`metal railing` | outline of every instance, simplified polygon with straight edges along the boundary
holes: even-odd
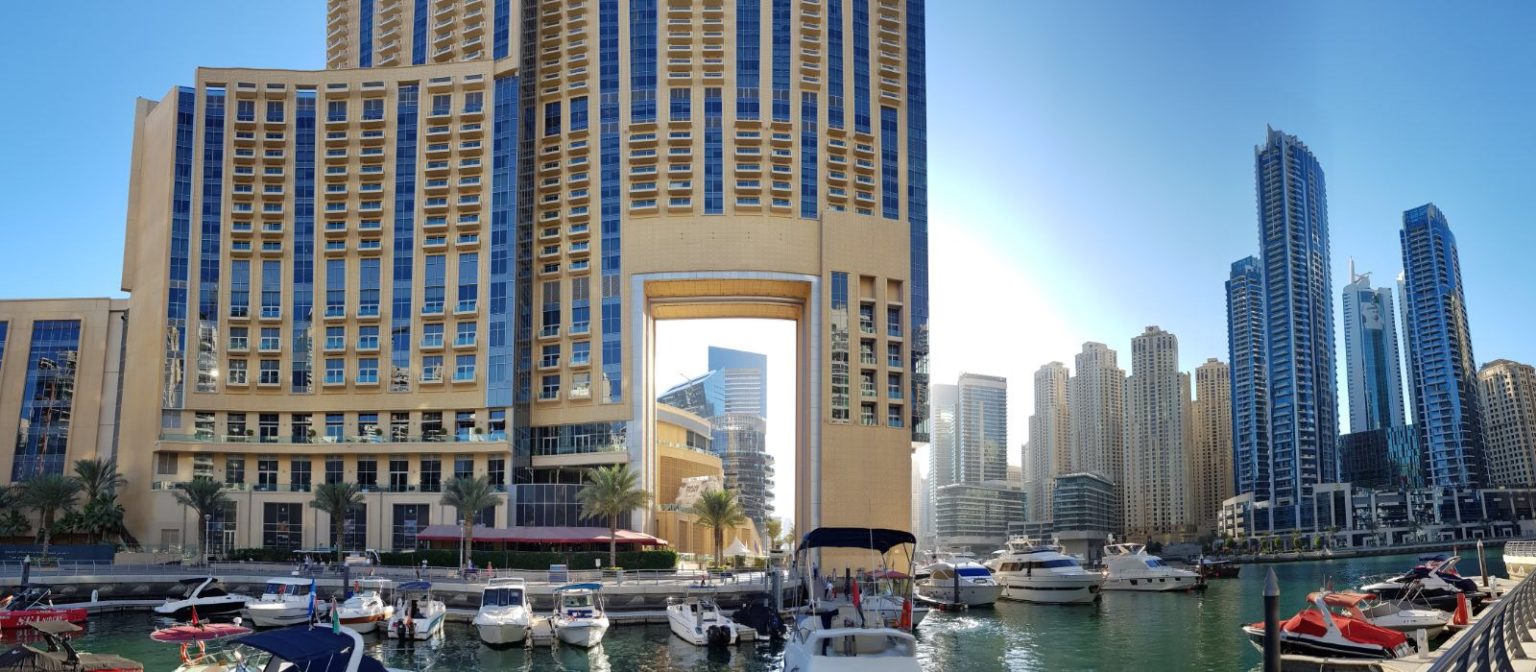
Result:
[[[1528,576],[1490,606],[1473,626],[1458,637],[1451,646],[1441,650],[1438,657],[1429,668],[1427,672],[1444,672],[1513,670],[1513,661],[1527,658],[1522,644],[1533,641],[1530,628],[1536,627],[1536,588]],[[1524,550],[1536,553],[1536,544]],[[1506,547],[1505,554],[1518,550]]]

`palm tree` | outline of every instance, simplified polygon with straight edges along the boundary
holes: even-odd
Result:
[[[115,492],[117,488],[127,484],[126,478],[119,474],[113,461],[97,458],[77,460],[74,464],[75,477],[83,487],[87,502],[93,501],[106,494]]]
[[[71,511],[77,502],[81,488],[80,483],[61,474],[43,474],[33,478],[22,485],[22,500],[26,508],[32,509],[39,514],[40,530],[43,536],[42,547],[42,556],[47,558],[55,519],[58,513]]]
[[[610,544],[610,567],[616,566],[616,534],[619,516],[647,505],[651,499],[651,494],[638,486],[638,473],[628,470],[627,465],[617,464],[588,470],[586,474],[588,481],[578,492],[577,497],[581,510],[581,517],[585,519],[604,519],[608,523]]]
[[[776,517],[772,517],[767,520],[765,524],[766,531],[770,548],[777,548],[780,544],[780,539],[783,533],[782,526],[782,520]]]
[[[23,506],[22,497],[23,492],[21,486],[12,486],[0,485],[0,511],[5,512],[0,514],[0,538],[24,536],[30,529],[30,523],[19,509]]]
[[[725,530],[739,526],[748,520],[742,511],[735,494],[722,489],[706,491],[694,504],[691,510],[698,524],[712,529],[714,546],[714,561],[717,565],[721,564],[721,552]]]
[[[175,497],[176,503],[189,508],[196,514],[196,520],[205,521],[209,515],[224,510],[234,502],[225,492],[222,484],[207,476],[195,476],[193,480],[182,485]],[[207,539],[203,538],[206,533],[207,525],[198,525],[199,533],[199,549],[207,549]],[[200,556],[203,551],[199,550]]]
[[[361,507],[365,501],[358,485],[354,483],[338,483],[325,483],[316,490],[314,499],[309,502],[309,506],[328,514],[332,521],[334,545],[338,563],[342,562],[343,546],[342,542],[345,519],[348,513]]]
[[[456,477],[451,479],[444,484],[444,491],[439,503],[456,509],[463,527],[462,538],[465,544],[471,543],[475,516],[484,509],[500,505],[503,499],[492,487],[486,475],[466,478]]]

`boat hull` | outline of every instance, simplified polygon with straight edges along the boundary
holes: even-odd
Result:
[[[943,604],[962,604],[968,607],[980,607],[991,606],[995,603],[1002,591],[1002,585],[994,584],[961,584],[957,598],[954,586],[923,586],[918,589],[919,596],[926,600]]]
[[[1201,587],[1198,577],[1192,574],[1188,576],[1172,576],[1138,577],[1134,578],[1124,577],[1118,578],[1112,576],[1106,580],[1103,586],[1103,590],[1131,591],[1142,592],[1181,592],[1195,590]]]
[[[555,619],[554,626],[557,638],[562,642],[575,646],[587,648],[594,647],[600,643],[609,627],[609,623],[606,617],[592,619]]]
[[[1280,642],[1283,653],[1288,653],[1322,657],[1365,659],[1393,659],[1407,654],[1406,647],[1396,650],[1387,649],[1380,646],[1355,644],[1346,640],[1340,641],[1321,637],[1299,636],[1291,633],[1281,632]],[[1262,627],[1244,626],[1244,631],[1253,645],[1262,652],[1264,632]]]
[[[57,608],[53,609],[35,609],[0,612],[0,629],[17,629],[26,627],[34,623],[53,621],[63,621],[71,623],[83,623],[88,619],[88,612],[83,608]]]
[[[382,611],[366,614],[358,614],[348,615],[344,610],[340,614],[340,624],[362,634],[376,632],[380,624],[388,621],[390,615]]]
[[[1045,604],[1089,604],[1098,601],[1101,597],[1102,577],[1090,574],[1079,577],[1027,577],[1011,576],[1000,579],[1003,586],[1001,597],[1005,599]]]
[[[404,640],[425,641],[430,639],[441,632],[445,616],[443,611],[423,619],[419,618],[411,620],[409,627],[404,627],[405,622],[403,618],[393,617],[385,623],[385,636],[388,638]]]
[[[181,620],[189,619],[194,611],[202,618],[238,615],[247,605],[247,600],[243,599],[200,603],[189,601],[183,601],[169,602],[155,607],[153,611],[156,615]]]
[[[307,623],[311,619],[308,605],[288,604],[281,605],[259,604],[253,604],[246,607],[243,613],[250,620],[252,625],[262,628],[283,627]],[[326,607],[317,604],[315,614],[317,618],[323,616],[326,612]]]
[[[529,624],[525,622],[501,621],[483,621],[477,617],[474,624],[481,641],[486,644],[493,647],[518,646],[525,644],[528,637]]]
[[[681,611],[675,608],[668,608],[668,624],[673,634],[687,642],[696,646],[732,645],[738,642],[738,636],[735,624],[718,617],[702,621],[698,621],[691,612]]]

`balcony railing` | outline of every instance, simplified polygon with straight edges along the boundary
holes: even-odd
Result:
[[[185,443],[215,443],[219,444],[244,443],[271,445],[284,445],[352,443],[465,443],[506,441],[506,432],[500,431],[476,434],[469,430],[462,430],[455,433],[441,432],[429,432],[419,435],[393,434],[381,434],[377,435],[363,434],[337,436],[322,434],[311,437],[277,437],[267,440],[258,436],[209,434],[161,434],[161,441]]]

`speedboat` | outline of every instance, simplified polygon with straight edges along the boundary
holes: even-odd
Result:
[[[190,618],[194,612],[205,618],[237,614],[246,607],[249,598],[229,593],[217,577],[201,577],[180,580],[171,591],[163,604],[156,606],[153,610],[156,615],[180,620]]]
[[[993,605],[1001,591],[1001,586],[986,567],[973,561],[952,560],[933,563],[919,573],[916,591],[920,598],[945,605],[963,605],[967,607],[981,607]]]
[[[38,585],[30,585],[20,588],[15,592],[0,599],[0,629],[16,629],[43,622],[52,622],[81,623],[87,620],[88,614],[86,609],[79,607],[54,607],[52,600],[50,587]]]
[[[409,639],[419,641],[428,640],[442,631],[447,609],[443,602],[434,598],[431,591],[431,583],[424,581],[412,581],[400,585],[396,590],[396,601],[393,613],[386,623],[386,636],[403,640]]]
[[[581,647],[593,647],[600,643],[610,624],[597,595],[602,585],[595,583],[583,583],[563,586],[555,589],[556,608],[550,620],[559,641]]]
[[[233,640],[234,647],[210,653],[183,663],[174,672],[401,672],[386,667],[378,660],[366,654],[363,636],[351,629],[340,627],[339,621],[333,620],[331,627],[291,627],[252,634]]]
[[[783,640],[787,632],[787,627],[778,610],[774,608],[771,594],[756,594],[749,598],[746,603],[732,614],[733,622],[752,628],[757,634],[757,639],[761,640],[778,641]]]
[[[1036,542],[1026,537],[1017,537],[1007,542],[1007,548],[995,572],[998,581],[1003,587],[1002,598],[1039,603],[1064,604],[1081,604],[1092,603],[1100,599],[1105,578],[1103,574],[1085,571],[1077,560],[1060,552],[1059,547]]]
[[[66,635],[81,632],[83,628],[64,621],[38,621],[27,624],[41,635],[45,642],[45,649],[22,644],[0,654],[0,672],[36,672],[48,670],[83,672],[143,672],[144,667],[141,663],[117,655],[76,652]]]
[[[1420,563],[1406,573],[1383,581],[1362,586],[1361,591],[1375,594],[1385,600],[1407,599],[1445,611],[1454,611],[1457,607],[1457,596],[1464,593],[1471,609],[1475,610],[1487,596],[1472,580],[1461,577],[1454,569],[1460,557],[1438,554],[1419,557]]]
[[[482,593],[482,603],[472,622],[479,634],[481,641],[493,647],[524,644],[528,637],[528,632],[531,622],[531,613],[526,604],[526,589],[524,580],[520,578],[498,578],[490,580]]]
[[[1336,614],[1368,621],[1377,626],[1409,634],[1423,628],[1431,639],[1442,633],[1452,618],[1452,613],[1414,605],[1410,600],[1391,601],[1383,600],[1374,594],[1349,592],[1309,593],[1309,602],[1319,595],[1324,597],[1324,605]]]
[[[1412,649],[1403,633],[1376,625],[1367,620],[1333,613],[1326,604],[1323,593],[1314,593],[1309,596],[1310,603],[1308,607],[1280,624],[1279,638],[1283,652],[1317,656],[1377,659],[1399,658],[1410,654]],[[1264,622],[1260,621],[1242,627],[1252,644],[1261,650],[1265,632]]]
[[[276,577],[268,581],[261,597],[247,602],[243,612],[256,627],[280,627],[306,623],[324,613],[328,605],[318,602],[315,580],[286,577]]]
[[[738,640],[737,630],[734,624],[724,616],[710,594],[701,594],[691,590],[684,598],[668,598],[666,609],[669,625],[673,634],[695,646],[723,646],[735,644]]]
[[[906,584],[911,582],[911,577],[896,570],[884,569],[859,576],[861,597],[863,609],[879,615],[884,623],[895,624],[902,620],[905,614],[910,623],[900,626],[909,629],[915,629],[929,612],[929,608],[914,603],[909,610],[907,602],[917,597],[912,590],[908,590]]]
[[[881,614],[865,609],[859,582],[851,582],[851,589],[836,598],[822,596],[816,591],[809,591],[809,604],[795,618],[784,654],[784,670],[798,672],[837,672],[848,671],[919,672],[915,637],[911,634],[912,604],[909,581],[902,614],[894,625],[888,624]],[[862,549],[878,557],[880,565],[885,565],[886,557],[893,548],[902,547],[907,550],[907,565],[911,566],[911,550],[917,543],[911,532],[897,530],[842,527],[822,527],[807,533],[796,549],[796,564],[803,580],[809,580],[813,573],[807,570],[813,550],[820,557],[819,548]]]
[[[1107,578],[1102,589],[1153,592],[1186,591],[1205,587],[1198,573],[1171,567],[1158,556],[1148,554],[1144,545],[1132,543],[1106,545],[1104,561],[1107,569]]]
[[[337,607],[341,625],[363,634],[374,632],[380,623],[388,621],[394,612],[394,607],[384,600],[384,593],[390,584],[389,579],[369,577],[356,582],[353,594]]]

